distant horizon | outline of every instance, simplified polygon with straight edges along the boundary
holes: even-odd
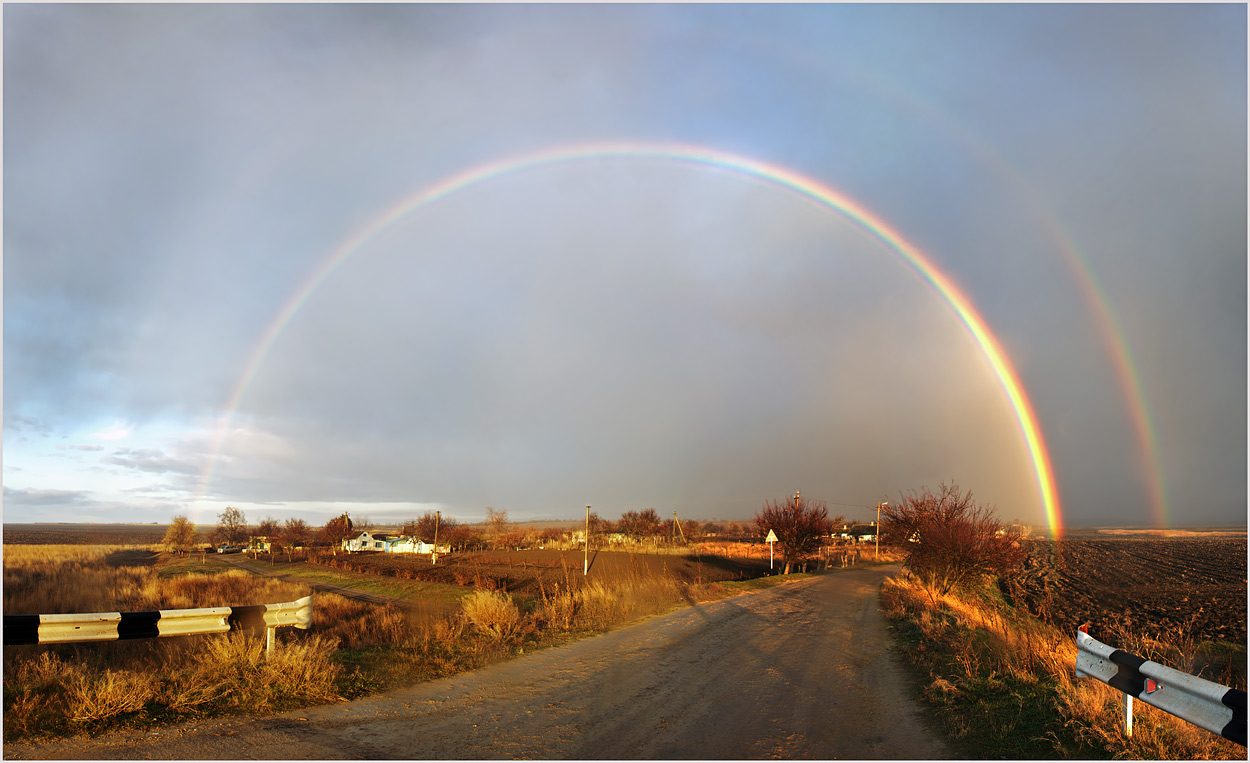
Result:
[[[1178,526],[1162,528],[1143,525],[1123,525],[1071,526],[1065,528],[1065,533],[1110,530],[1120,530],[1150,532],[1204,531],[1241,531],[1250,532],[1250,523],[1245,524],[1188,526]],[[168,526],[170,522],[118,522],[12,521],[5,520],[0,526],[38,526],[59,525],[82,526],[133,526],[137,527]],[[585,518],[557,519],[559,518],[541,519],[507,520],[509,525],[547,524],[552,523],[575,524],[583,522]],[[734,522],[744,524],[755,521],[753,517],[744,519],[693,519],[701,524]],[[376,527],[402,526],[405,522],[373,522],[368,522]],[[845,520],[847,524],[872,522],[876,519],[857,518]],[[452,516],[460,524],[472,526],[486,523],[481,521],[461,521]],[[194,523],[195,528],[215,527],[217,523]],[[1045,529],[1046,525],[1023,523],[1027,527]],[[678,516],[679,521],[691,519]],[[1001,522],[1005,525],[1014,524],[1010,522]],[[616,519],[604,517],[602,519]]]

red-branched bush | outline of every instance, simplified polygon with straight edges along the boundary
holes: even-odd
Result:
[[[991,508],[974,502],[971,491],[961,495],[958,486],[941,484],[936,494],[925,488],[918,494],[906,495],[899,504],[884,507],[881,516],[881,541],[900,546],[906,554],[904,566],[921,580],[934,594],[943,595],[963,583],[987,574],[1009,575],[1023,564],[1028,552],[1020,545],[1018,533],[998,522]]]

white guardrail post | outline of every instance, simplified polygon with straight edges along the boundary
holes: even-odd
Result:
[[[87,614],[3,615],[3,645],[64,643],[151,638],[228,632],[236,628],[258,634],[263,628],[266,633],[266,655],[273,655],[277,627],[288,626],[307,629],[311,626],[313,597],[309,595],[294,602],[248,606],[130,612],[93,613]]]
[[[1165,666],[1104,644],[1088,635],[1087,626],[1082,626],[1076,635],[1077,652],[1075,676],[1095,678],[1124,693],[1124,727],[1127,737],[1132,734],[1132,702],[1135,698],[1244,746],[1247,742],[1247,695],[1245,691],[1233,689]]]

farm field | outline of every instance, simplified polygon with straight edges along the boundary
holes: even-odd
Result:
[[[588,576],[582,577],[584,554],[579,551],[548,550],[475,552],[444,555],[433,565],[425,555],[366,553],[316,556],[315,563],[332,568],[411,580],[467,586],[480,589],[497,590],[524,597],[538,597],[556,587],[577,588],[586,580],[611,584],[652,579],[668,579],[688,584],[709,583],[749,579],[765,575],[769,572],[768,560],[731,558],[712,556],[634,553],[604,550],[591,552]]]
[[[1224,641],[1244,645],[1247,634],[1247,539],[1245,534],[1230,535],[1158,537],[1120,536],[1109,538],[1085,536],[1052,540],[1032,540],[1024,573],[1017,583],[1029,610],[1066,631],[1075,631],[1081,624],[1090,623],[1092,634],[1113,624],[1143,633],[1183,632],[1197,640]]]
[[[160,543],[165,535],[168,525],[164,524],[84,524],[62,523],[7,523],[3,524],[3,545],[123,545],[130,544],[139,545]]]

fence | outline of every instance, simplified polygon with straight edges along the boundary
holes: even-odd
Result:
[[[1132,735],[1132,702],[1135,697],[1147,703],[1244,746],[1247,742],[1247,693],[1199,678],[1114,648],[1090,637],[1085,625],[1075,634],[1078,651],[1075,669],[1076,677],[1093,677],[1124,693],[1124,727],[1126,735]]]
[[[153,611],[79,614],[3,615],[3,645],[106,641],[218,633],[226,633],[235,628],[257,634],[263,629],[266,634],[266,655],[272,655],[275,645],[276,627],[288,626],[307,629],[311,626],[313,596],[309,595],[294,602],[245,606]]]

